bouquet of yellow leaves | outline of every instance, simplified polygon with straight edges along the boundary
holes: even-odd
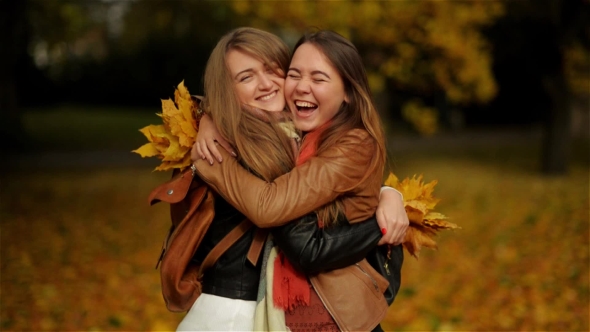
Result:
[[[403,243],[404,248],[412,255],[417,258],[422,247],[437,248],[434,237],[438,231],[445,229],[461,229],[455,224],[447,221],[447,217],[440,213],[432,211],[440,200],[432,196],[437,180],[434,180],[426,184],[422,181],[422,175],[416,177],[416,174],[411,178],[406,178],[400,182],[394,174],[390,173],[384,184],[396,189],[403,194],[405,208],[410,224],[407,230]]]
[[[145,135],[149,142],[137,149],[132,151],[144,157],[157,157],[163,161],[155,170],[160,171],[164,171],[177,168],[183,169],[191,165],[191,157],[190,152],[196,139],[200,117],[197,117],[198,104],[190,94],[183,81],[177,87],[174,94],[174,102],[170,99],[162,100],[162,113],[156,113],[163,119],[163,124],[159,125],[149,125],[139,130]]]

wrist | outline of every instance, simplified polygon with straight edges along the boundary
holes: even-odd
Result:
[[[387,186],[382,186],[380,190],[380,195],[381,197],[381,193],[385,190],[393,190],[399,194],[401,198],[402,202],[404,199],[403,194],[401,192],[394,188]]]

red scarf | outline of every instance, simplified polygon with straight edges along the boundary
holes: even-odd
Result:
[[[273,300],[275,306],[285,311],[294,309],[298,306],[309,306],[311,293],[309,284],[305,275],[295,269],[289,261],[284,255],[280,250],[274,263],[273,292]],[[306,134],[302,143],[299,154],[296,161],[296,166],[302,165],[312,157],[316,155],[319,138],[324,130],[328,127],[330,122],[328,122],[315,130]]]

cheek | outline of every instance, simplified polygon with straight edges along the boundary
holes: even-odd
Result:
[[[252,94],[249,88],[249,85],[239,84],[237,85],[236,86],[236,94],[238,98],[238,100],[242,103],[246,103],[246,104],[250,103],[252,98]]]
[[[288,79],[286,79],[284,85],[285,97],[290,96],[294,90],[296,85],[295,81]]]
[[[285,79],[279,79],[281,78],[277,79],[276,78],[275,82],[279,87],[280,89],[284,90],[285,88]]]

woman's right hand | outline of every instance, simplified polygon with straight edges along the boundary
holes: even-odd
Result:
[[[205,113],[201,118],[197,134],[196,140],[191,151],[191,158],[193,161],[199,159],[207,159],[212,166],[214,158],[221,163],[223,159],[218,149],[217,145],[220,145],[233,156],[237,156],[230,144],[223,138],[217,129],[212,119]]]
[[[409,220],[405,209],[402,195],[396,190],[390,187],[381,191],[379,204],[376,213],[376,218],[384,236],[382,238],[377,245],[388,244],[397,245],[403,243],[409,224]]]

